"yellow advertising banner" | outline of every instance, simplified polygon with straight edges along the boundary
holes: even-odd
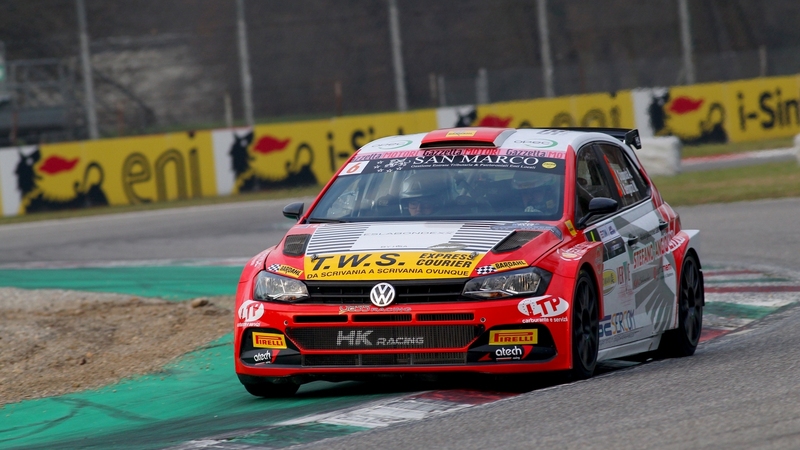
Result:
[[[800,132],[800,76],[771,77],[729,82],[637,90],[634,95],[634,103],[639,119],[637,125],[643,136],[677,136],[684,144],[695,145],[713,143],[740,142],[792,136]]]
[[[17,194],[11,201],[19,214],[34,212],[97,206],[137,204],[216,195],[214,179],[214,164],[209,132],[193,132],[129,138],[41,145],[21,148],[4,156],[14,159]],[[7,211],[9,197],[4,204]]]
[[[387,136],[422,132],[437,128],[435,110],[423,110],[415,112],[382,114],[346,117],[315,121],[262,125],[252,128],[215,130],[212,137],[217,170],[216,174],[217,190],[220,195],[276,188],[295,187],[324,184],[358,148],[375,139]]]
[[[519,128],[574,127],[598,127],[631,128],[635,126],[635,121],[630,91],[620,91],[614,94],[603,93],[544,99],[497,103],[477,106],[477,117],[474,126],[495,126]]]

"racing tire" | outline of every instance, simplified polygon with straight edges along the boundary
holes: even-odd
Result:
[[[254,384],[248,383],[243,385],[247,391],[249,393],[254,396],[268,398],[273,398],[288,397],[294,395],[299,388],[299,385],[294,383],[282,383],[278,384],[269,382]]]
[[[577,280],[573,298],[572,313],[572,333],[571,337],[572,359],[572,368],[569,374],[571,379],[580,380],[589,378],[593,375],[597,362],[599,343],[599,328],[598,297],[596,288],[589,274],[582,270]]]
[[[703,278],[697,258],[694,254],[688,254],[684,261],[680,279],[678,306],[678,328],[666,331],[662,336],[657,355],[664,358],[670,358],[690,356],[694,354],[699,341],[702,330],[702,315],[704,303],[704,293]]]

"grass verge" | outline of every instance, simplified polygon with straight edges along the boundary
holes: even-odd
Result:
[[[761,165],[697,172],[686,173],[670,177],[655,177],[653,181],[666,201],[673,206],[723,202],[729,202],[772,198],[795,197],[800,196],[800,165],[793,163],[771,163]]]
[[[759,141],[752,141],[735,143],[715,144],[710,144],[698,146],[684,146],[682,150],[682,158],[699,157],[711,156],[723,154],[736,153],[761,150],[768,150],[792,147],[794,137],[786,137],[784,138],[778,138]]]

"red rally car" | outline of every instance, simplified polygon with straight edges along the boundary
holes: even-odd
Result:
[[[591,377],[598,361],[649,352],[665,356],[693,355],[701,333],[704,299],[697,230],[684,230],[675,211],[664,202],[633,151],[641,147],[637,130],[458,128],[377,139],[355,152],[306,210],[301,202],[285,206],[283,215],[297,221],[279,244],[260,253],[245,266],[238,286],[235,325],[235,369],[241,383],[254,396],[292,395],[304,381],[355,379],[390,374],[463,372],[498,374],[565,370],[576,379]]]

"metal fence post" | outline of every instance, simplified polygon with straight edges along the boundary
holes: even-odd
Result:
[[[396,0],[388,0],[389,12],[389,23],[395,82],[397,109],[402,112],[407,111],[408,108],[406,91],[401,39],[399,27],[399,15]]]
[[[249,64],[249,56],[246,32],[246,26],[244,8],[244,0],[237,0],[237,21],[238,43],[240,62],[240,68],[242,84],[244,112],[246,125],[250,127],[254,126],[254,117],[252,95],[252,79]]]
[[[95,100],[93,84],[93,76],[90,59],[89,41],[87,29],[87,23],[84,0],[76,0],[79,30],[82,69],[84,82],[86,108],[89,136],[92,140],[99,138]]]

